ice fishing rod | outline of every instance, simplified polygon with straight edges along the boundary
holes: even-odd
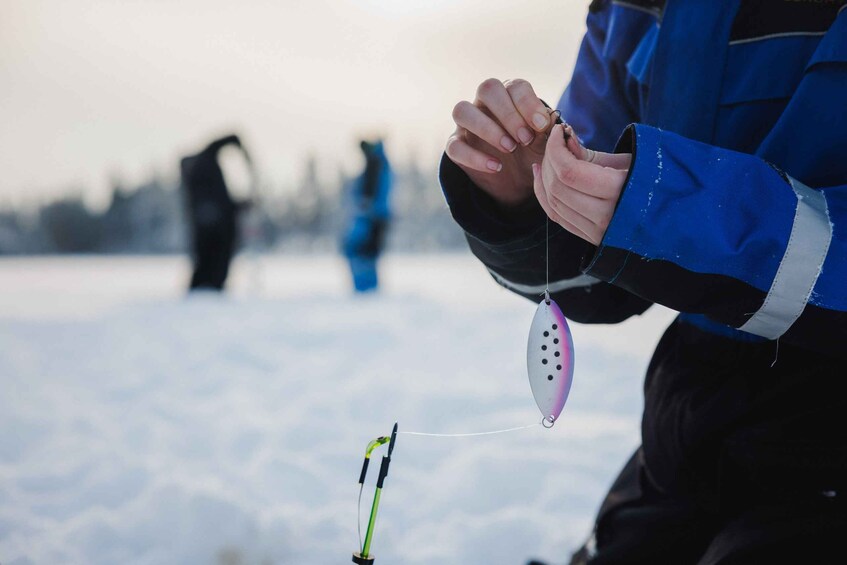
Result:
[[[396,422],[390,436],[381,436],[371,441],[367,446],[359,481],[359,509],[361,505],[362,492],[371,454],[377,447],[388,443],[388,454],[383,457],[373,501],[365,539],[361,540],[361,528],[359,519],[359,542],[362,550],[353,553],[352,562],[361,565],[374,564],[374,556],[370,554],[370,550],[381,493],[391,460],[397,433],[418,436],[443,437],[457,438],[507,433],[542,426],[550,429],[559,418],[568,397],[573,379],[574,365],[574,348],[572,335],[567,320],[557,303],[550,295],[549,272],[549,218],[545,218],[545,249],[546,277],[543,295],[532,321],[527,342],[527,375],[533,396],[543,418],[538,424],[485,432],[445,434],[422,432],[399,432]],[[562,131],[566,139],[573,134],[569,125]],[[556,123],[563,123],[559,113],[556,109]]]
[[[435,433],[412,431],[398,431],[398,424],[395,423],[390,436],[381,436],[368,443],[359,479],[359,492],[357,514],[360,515],[362,493],[371,455],[379,446],[388,443],[388,453],[383,458],[378,478],[365,538],[362,540],[360,518],[357,516],[360,551],[353,553],[352,562],[359,564],[365,564],[369,565],[374,563],[374,556],[370,552],[381,493],[388,470],[397,435],[423,436],[441,438],[465,438],[479,436],[486,436],[507,433],[534,428],[541,426],[547,427],[546,418],[534,424],[498,430],[468,433]]]
[[[399,424],[395,423],[390,436],[381,436],[370,442],[367,447],[363,464],[360,475],[359,482],[360,489],[359,500],[361,502],[362,491],[369,464],[371,453],[378,447],[388,442],[387,455],[383,456],[378,476],[364,543],[361,539],[361,529],[359,533],[361,550],[353,553],[352,562],[361,565],[370,565],[374,563],[374,557],[370,551],[378,508],[385,479],[387,477]]]
[[[527,372],[531,391],[543,418],[539,423],[507,429],[472,433],[444,434],[421,432],[399,432],[396,422],[390,436],[381,436],[368,443],[359,479],[359,507],[371,455],[379,446],[388,444],[387,455],[383,456],[364,542],[361,537],[361,528],[359,523],[359,535],[360,551],[353,554],[352,561],[360,565],[374,564],[374,557],[370,552],[377,513],[384,481],[387,476],[397,433],[419,436],[446,437],[465,437],[498,434],[533,428],[540,425],[546,428],[552,427],[560,416],[571,387],[574,365],[574,350],[572,336],[566,319],[556,302],[550,297],[549,290],[545,289],[544,296],[538,306],[530,329],[527,346]]]

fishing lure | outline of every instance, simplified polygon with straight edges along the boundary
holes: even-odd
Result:
[[[545,251],[546,281],[543,300],[539,303],[531,325],[527,345],[527,372],[531,390],[536,403],[542,414],[542,425],[547,428],[552,427],[563,409],[568,397],[573,379],[574,365],[574,346],[571,332],[566,319],[558,305],[549,295],[549,229],[550,219],[545,217]],[[555,124],[563,125],[563,135],[566,142],[575,135],[570,125],[563,121],[559,110],[552,110],[550,114]]]
[[[544,299],[539,303],[530,328],[527,347],[527,372],[531,390],[536,403],[543,416],[542,424],[547,428],[552,427],[562,411],[568,397],[573,378],[574,366],[574,349],[572,337],[567,321],[558,305],[550,297],[549,292],[545,291]]]

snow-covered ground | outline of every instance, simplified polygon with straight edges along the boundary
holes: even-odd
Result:
[[[0,263],[0,562],[4,564],[347,564],[356,546],[356,483],[366,443],[399,422],[401,431],[472,432],[526,425],[540,420],[525,375],[525,339],[536,306],[497,287],[470,255],[388,257],[384,263],[384,291],[377,296],[351,297],[343,265],[334,257],[266,258],[260,263],[261,286],[255,285],[255,264],[242,259],[235,266],[231,294],[183,296],[188,263],[176,258],[91,258],[3,259]],[[637,442],[642,378],[651,350],[673,313],[656,308],[619,326],[573,326],[577,368],[569,402],[554,430],[535,428],[507,434],[469,438],[399,437],[382,501],[373,548],[378,564],[522,564],[532,556],[560,564],[589,532],[592,517],[608,485]],[[366,488],[364,511],[373,491]]]

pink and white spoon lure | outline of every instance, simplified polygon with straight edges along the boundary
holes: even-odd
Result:
[[[527,367],[530,386],[537,405],[543,416],[542,424],[546,427],[552,427],[562,411],[567,399],[571,387],[574,368],[574,348],[571,333],[567,321],[558,305],[550,297],[546,291],[545,296],[538,306],[530,329],[527,350]]]

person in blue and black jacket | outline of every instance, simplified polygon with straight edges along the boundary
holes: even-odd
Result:
[[[457,103],[453,115],[457,128],[448,141],[439,174],[452,214],[466,232],[471,249],[501,285],[535,301],[545,286],[545,221],[549,216],[550,292],[568,317],[582,323],[617,323],[658,303],[681,312],[659,343],[645,377],[642,444],[623,469],[601,507],[590,539],[573,557],[573,563],[845,563],[847,557],[847,369],[847,0],[727,0],[704,2],[680,0],[593,1],[572,80],[556,107],[568,125],[554,125],[555,117],[525,80],[482,81],[474,100]]]
[[[381,140],[372,141],[362,140],[360,146],[365,158],[365,167],[363,173],[352,183],[346,196],[346,207],[349,211],[349,217],[342,244],[343,253],[348,259],[355,290],[359,292],[375,291],[378,286],[377,261],[384,245],[385,236],[390,218],[390,194],[393,178],[391,169]]]

